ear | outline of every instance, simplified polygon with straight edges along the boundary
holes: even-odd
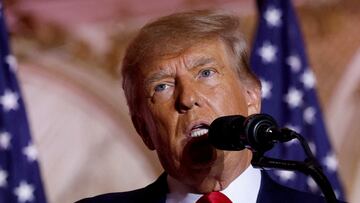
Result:
[[[261,91],[260,87],[254,87],[250,88],[247,88],[246,91],[246,99],[248,110],[248,115],[259,113],[261,108]]]
[[[151,150],[155,150],[155,148],[152,140],[148,129],[145,121],[143,120],[145,119],[138,116],[134,115],[131,118],[135,128],[137,132],[141,137],[145,145]]]

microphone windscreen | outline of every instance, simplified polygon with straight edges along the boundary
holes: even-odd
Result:
[[[275,140],[277,139],[274,139],[274,135],[275,135],[273,131],[269,132],[270,128],[272,130],[276,130],[277,128],[277,124],[275,120],[269,115],[265,114],[255,114],[248,116],[244,122],[243,127],[244,125],[244,133],[247,137],[247,140],[252,149],[256,151],[260,151],[264,152],[269,150],[273,148]]]
[[[246,118],[242,116],[238,115],[228,116],[220,117],[214,120],[211,124],[209,128],[209,132],[208,134],[210,143],[217,149],[234,151],[243,150],[245,146],[241,138],[245,136],[244,131],[243,125]]]

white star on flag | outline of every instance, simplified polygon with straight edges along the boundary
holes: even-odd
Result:
[[[4,94],[0,97],[0,105],[1,103],[3,107],[6,112],[12,110],[16,110],[18,107],[18,103],[19,95],[15,92],[10,91],[12,90],[6,89]]]
[[[3,171],[0,167],[0,188],[2,188],[6,187],[7,183],[7,180],[8,174],[4,169]]]
[[[30,144],[23,149],[23,153],[27,156],[28,161],[31,161],[29,162],[37,160],[38,153],[35,147],[31,142]]]
[[[304,110],[303,115],[304,121],[309,124],[313,124],[315,120],[316,109],[313,107],[308,107]]]
[[[21,181],[21,182],[19,186],[15,188],[14,192],[16,195],[18,199],[18,202],[24,203],[25,202],[32,202],[34,199],[34,187],[30,184],[29,184],[25,181]]]
[[[277,51],[277,48],[270,43],[269,42],[265,42],[262,47],[260,47],[259,51],[258,49],[258,53],[261,57],[263,62],[266,63],[270,63],[274,61],[275,59],[275,55]]]
[[[285,127],[290,129],[298,133],[301,133],[301,128],[298,126],[293,125],[288,123],[288,124],[285,125]]]
[[[9,148],[10,144],[11,135],[7,132],[1,132],[0,135],[0,149],[5,149],[5,150]]]
[[[306,89],[311,89],[315,87],[316,81],[315,77],[313,73],[310,69],[308,69],[302,74],[300,79]]]
[[[338,162],[334,153],[330,152],[331,153],[328,153],[326,157],[323,159],[323,163],[326,167],[329,172],[335,172],[337,168],[338,164]]]
[[[280,178],[280,179],[282,182],[286,182],[290,180],[293,180],[295,177],[296,176],[294,172],[292,171],[283,170],[279,170],[275,172]]]
[[[17,62],[16,58],[12,55],[7,55],[5,58],[6,63],[9,65],[11,71],[12,70],[14,72],[16,72],[17,68]]]
[[[280,10],[275,8],[268,8],[265,13],[264,16],[265,19],[268,25],[272,27],[276,27],[280,26],[282,22],[281,23],[281,18],[282,14]]]
[[[289,56],[286,60],[287,60],[287,64],[290,66],[291,70],[295,73],[299,72],[301,68],[301,62],[298,56],[294,55]]]
[[[300,142],[296,139],[292,139],[292,140],[285,142],[285,145],[288,147],[294,144],[296,144]]]
[[[314,193],[318,191],[319,187],[318,189],[318,186],[314,180],[309,176],[307,179],[307,184],[312,192]]]
[[[298,133],[302,132],[301,131],[301,128],[298,126],[297,126],[290,124],[286,124],[285,127],[294,131]],[[289,147],[290,146],[299,142],[297,139],[293,139],[289,141],[284,144]]]
[[[314,156],[315,154],[316,156],[316,144],[315,146],[314,142],[308,141],[308,145],[310,149]]]
[[[288,104],[291,107],[289,108],[294,108],[299,107],[302,103],[303,93],[299,90],[293,87],[290,87],[288,92],[285,96],[285,100]]]
[[[260,78],[261,86],[262,94],[262,98],[270,98],[271,96],[272,83],[268,81],[261,79]]]

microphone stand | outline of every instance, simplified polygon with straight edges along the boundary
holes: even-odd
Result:
[[[252,165],[256,168],[274,168],[293,171],[299,171],[307,175],[310,175],[313,179],[318,185],[322,191],[324,195],[327,202],[332,203],[338,202],[335,195],[331,185],[327,178],[323,173],[321,168],[317,162],[305,140],[302,136],[295,132],[289,129],[283,128],[285,129],[280,130],[286,134],[289,133],[293,136],[299,140],[305,152],[308,157],[303,162],[290,160],[282,160],[268,157],[264,156],[264,151],[253,151]]]

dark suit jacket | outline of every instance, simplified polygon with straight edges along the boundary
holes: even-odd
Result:
[[[81,200],[76,203],[165,203],[166,199],[166,195],[168,192],[168,187],[166,179],[167,174],[163,173],[155,182],[143,188],[137,190],[125,192],[113,193],[105,194],[94,197]],[[258,203],[311,203],[326,202],[324,198],[322,197],[299,191],[285,187],[273,181],[266,173],[262,172],[261,184],[257,200]]]

